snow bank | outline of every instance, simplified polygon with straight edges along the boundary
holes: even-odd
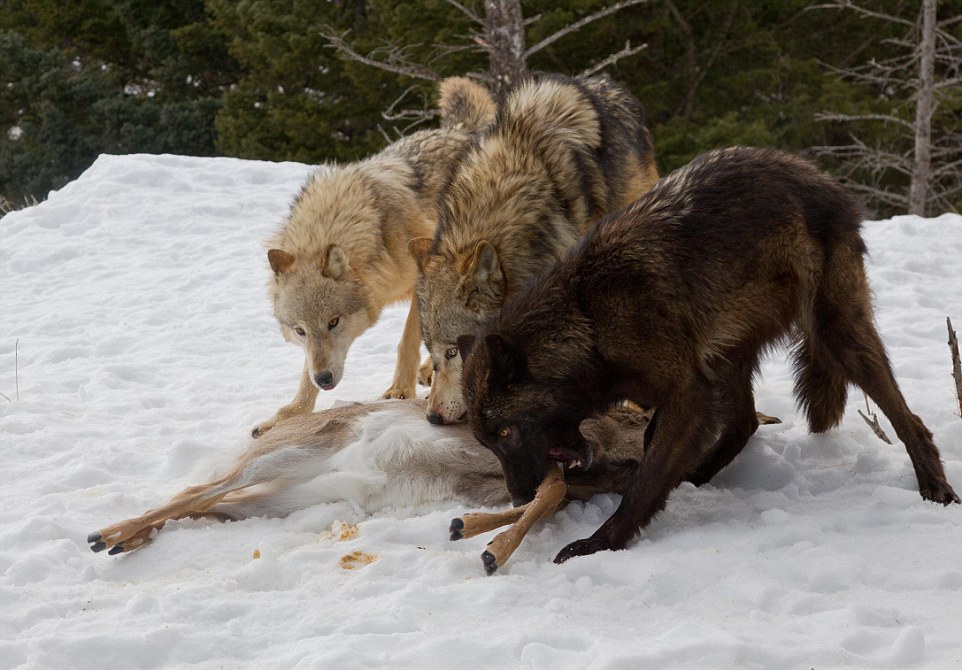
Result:
[[[235,160],[140,155],[101,157],[83,176],[36,206],[0,220],[0,393],[0,480],[0,668],[445,668],[471,666],[498,668],[952,668],[962,666],[962,512],[921,501],[905,449],[882,444],[855,413],[865,402],[855,391],[840,430],[811,437],[792,402],[790,373],[781,353],[768,360],[756,385],[758,408],[785,421],[759,430],[743,454],[710,485],[697,489],[685,484],[635,546],[555,565],[550,560],[565,543],[591,533],[618,505],[614,495],[572,505],[532,533],[501,574],[484,578],[479,558],[485,538],[448,543],[446,528],[458,505],[390,510],[367,518],[348,502],[317,506],[287,517],[221,524],[187,521],[169,525],[146,550],[117,558],[89,552],[86,533],[156,505],[243,449],[251,427],[293,396],[302,360],[299,350],[283,342],[270,311],[263,241],[275,230],[311,167]],[[962,216],[908,217],[865,223],[878,321],[907,401],[935,434],[951,482],[962,491],[962,429],[950,374],[944,317],[962,327]],[[373,399],[389,385],[405,306],[397,306],[354,344],[342,383],[318,402]],[[339,558],[355,550],[373,554],[375,562],[352,570],[342,569]],[[341,541],[326,533],[338,521],[360,523],[357,538]]]

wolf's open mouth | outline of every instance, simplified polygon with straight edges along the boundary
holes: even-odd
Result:
[[[548,450],[548,457],[555,461],[562,463],[565,470],[585,470],[591,465],[591,458],[590,453],[585,457],[577,453],[575,450],[562,447],[555,447]]]

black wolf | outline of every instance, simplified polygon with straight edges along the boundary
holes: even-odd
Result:
[[[783,153],[753,148],[734,148],[710,152],[659,181],[653,190],[625,209],[602,220],[569,254],[503,310],[479,335],[459,338],[460,351],[472,351],[465,361],[464,395],[475,436],[498,456],[515,503],[528,501],[552,460],[590,469],[591,452],[577,429],[581,420],[624,398],[657,409],[646,434],[645,455],[617,512],[589,538],[570,544],[555,560],[625,547],[665,504],[671,491],[684,480],[704,483],[738,454],[757,427],[751,383],[762,351],[786,337],[793,342],[797,397],[813,432],[824,432],[841,422],[849,382],[863,388],[891,421],[914,466],[922,498],[944,504],[960,502],[947,480],[930,432],[905,404],[874,324],[857,206],[839,185],[806,162]]]

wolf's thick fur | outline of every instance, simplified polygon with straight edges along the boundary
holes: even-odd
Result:
[[[425,401],[408,400],[339,406],[285,421],[251,444],[225,475],[205,484],[188,487],[163,506],[99,530],[88,537],[92,550],[115,554],[140,548],[169,520],[191,517],[211,517],[224,520],[264,516],[279,517],[317,503],[350,500],[368,513],[390,506],[414,506],[454,499],[473,506],[501,505],[509,500],[498,460],[472,437],[468,424],[439,428],[424,423]],[[636,412],[622,411],[584,422],[584,436],[594,446],[596,466],[591,472],[569,478],[569,497],[585,500],[599,491],[624,491],[640,461],[641,437],[648,418]]]
[[[305,348],[306,357],[300,385],[294,400],[253,430],[257,436],[281,420],[313,410],[319,388],[332,389],[341,379],[345,357],[353,340],[376,321],[385,305],[412,298],[417,269],[408,247],[411,239],[433,234],[436,224],[436,200],[454,162],[471,138],[493,120],[494,105],[486,90],[464,78],[452,78],[441,83],[442,128],[418,132],[394,143],[377,155],[352,164],[324,166],[312,175],[294,202],[282,229],[268,241],[268,257],[273,273],[269,287],[275,313],[285,338]],[[418,314],[413,302],[398,349],[398,361],[392,385],[383,397],[414,397],[420,344]]]
[[[683,481],[706,482],[740,452],[757,427],[751,384],[762,351],[786,336],[795,344],[796,393],[813,432],[824,432],[841,422],[849,383],[859,385],[879,406],[908,450],[923,498],[943,504],[960,502],[945,477],[938,451],[927,428],[906,406],[874,324],[857,206],[839,185],[807,163],[790,155],[758,149],[736,148],[707,153],[663,179],[637,203],[599,223],[570,255],[504,309],[478,340],[465,364],[464,391],[474,434],[499,457],[515,502],[527,501],[553,460],[589,462],[591,453],[578,431],[579,422],[623,398],[657,409],[649,428],[645,457],[617,512],[590,538],[568,545],[556,559],[625,547],[665,504],[671,491]],[[473,346],[469,335],[458,342],[462,349]]]
[[[605,78],[574,80],[558,77],[548,77],[524,83],[507,96],[492,127],[465,153],[441,196],[439,223],[434,239],[415,240],[411,246],[420,268],[417,290],[423,336],[435,367],[427,417],[436,424],[460,421],[464,412],[460,387],[461,365],[454,339],[461,334],[473,332],[530,279],[561,256],[602,215],[626,205],[648,190],[657,179],[650,134],[645,126],[643,108],[635,98]]]

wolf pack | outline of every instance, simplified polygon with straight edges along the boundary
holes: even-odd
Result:
[[[567,500],[584,500],[604,491],[622,495],[616,511],[593,535],[562,548],[555,561],[628,547],[684,481],[701,487],[738,455],[765,418],[754,406],[753,383],[763,354],[784,342],[794,363],[796,398],[812,432],[827,432],[842,421],[849,385],[861,387],[890,421],[910,457],[922,499],[946,505],[961,501],[948,482],[931,433],[905,402],[876,329],[857,204],[841,185],[800,157],[766,148],[719,148],[660,178],[642,103],[607,76],[583,78],[539,74],[526,79],[497,100],[472,78],[454,77],[439,83],[440,127],[410,134],[363,161],[322,166],[304,183],[279,231],[267,241],[270,299],[283,337],[304,349],[304,365],[294,398],[255,426],[250,447],[223,477],[178,493],[168,504],[89,534],[90,549],[116,555],[144,547],[167,521],[187,517],[227,519],[282,515],[306,504],[347,497],[367,511],[453,500],[476,506],[531,504],[548,476],[563,476]],[[392,302],[411,302],[397,348],[397,364],[382,398],[314,411],[317,397],[352,373],[344,364],[351,345]],[[426,399],[417,398],[419,384],[430,387]]]

